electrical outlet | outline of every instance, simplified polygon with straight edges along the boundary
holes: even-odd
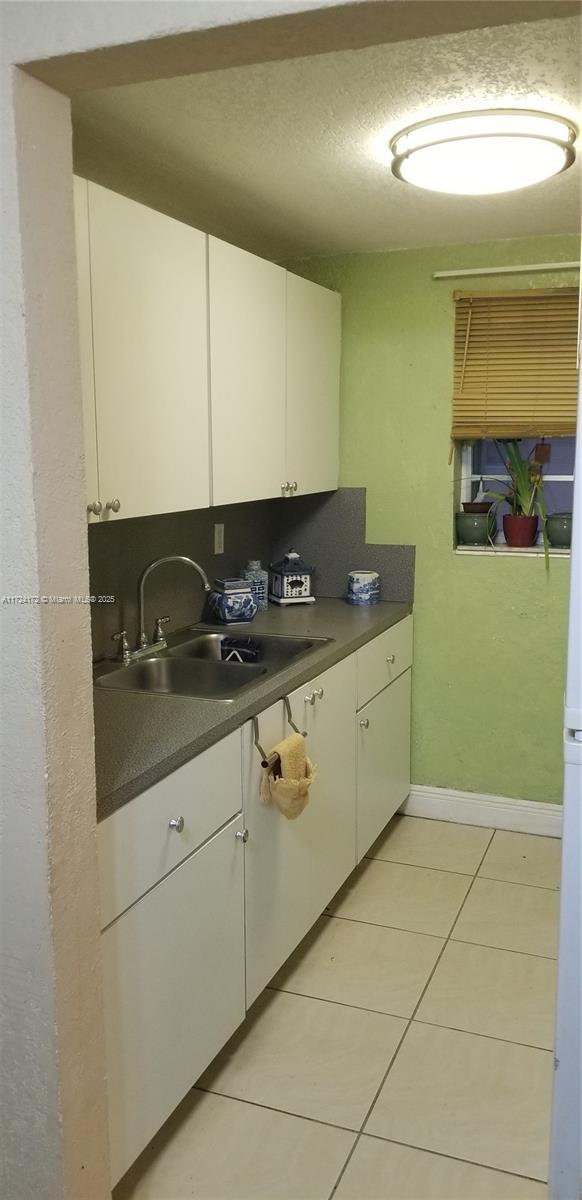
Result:
[[[214,523],[214,554],[218,555],[224,553],[224,523]]]

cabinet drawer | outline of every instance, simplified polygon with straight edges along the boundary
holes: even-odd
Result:
[[[244,943],[243,846],[235,835],[242,832],[242,819],[238,816],[115,922],[101,936],[103,972],[112,1185],[118,1181],[244,1018]]]
[[[410,615],[363,647],[357,653],[357,708],[360,708],[412,665],[412,649],[413,619]]]
[[[118,810],[98,825],[98,839],[101,923],[103,929],[242,808],[241,754],[241,730],[233,733]],[[183,831],[170,828],[169,821],[183,817]]]

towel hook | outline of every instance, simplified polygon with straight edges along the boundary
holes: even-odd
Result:
[[[293,720],[290,702],[288,696],[283,697],[288,722],[294,731],[306,739],[307,735],[307,730],[300,730]]]
[[[261,757],[261,764],[263,768],[267,768],[270,765],[269,758],[263,748],[259,740],[259,729],[258,720],[255,715],[252,719],[253,724],[254,744],[258,751]]]
[[[254,744],[261,757],[261,764],[263,768],[268,768],[274,765],[279,757],[277,753],[267,755],[259,739],[259,728],[258,719],[255,715],[252,719],[253,728]],[[294,731],[303,737],[307,737],[307,731],[303,731],[298,728],[293,719],[289,698],[285,695],[283,699],[285,707],[287,720]]]

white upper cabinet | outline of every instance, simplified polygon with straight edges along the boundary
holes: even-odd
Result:
[[[218,505],[281,496],[285,479],[285,310],[286,272],[280,267],[213,237],[209,237],[210,378],[211,384],[213,504]]]
[[[103,521],[331,490],[338,487],[341,295],[289,273],[278,266],[84,179],[74,178],[82,387],[88,518]]]
[[[287,276],[286,437],[286,477],[294,495],[337,489],[339,470],[339,406],[341,327],[341,295],[288,272]]]
[[[76,255],[81,381],[81,397],[84,437],[87,512],[89,521],[98,521],[101,507],[98,476],[97,440],[93,364],[93,350],[88,203],[88,185],[86,180],[74,177],[75,243]]]
[[[88,186],[94,366],[100,493],[103,509],[102,520],[117,514],[122,518],[206,507],[210,503],[209,470],[206,237],[203,233],[91,182]]]

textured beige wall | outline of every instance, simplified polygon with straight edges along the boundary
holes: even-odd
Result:
[[[20,1196],[97,1198],[109,1195],[100,978],[89,619],[87,605],[3,605],[3,731],[6,741],[2,778],[5,820],[2,935],[4,958],[4,1067],[7,1090],[3,1129],[8,1133],[3,1194],[13,1200]],[[83,595],[89,593],[84,513],[72,201],[69,101],[45,86],[15,70],[12,100],[5,108],[14,115],[13,159],[4,158],[3,280],[9,309],[3,358],[8,376],[3,417],[3,592],[13,595]],[[7,187],[6,167],[18,170],[18,195]]]

